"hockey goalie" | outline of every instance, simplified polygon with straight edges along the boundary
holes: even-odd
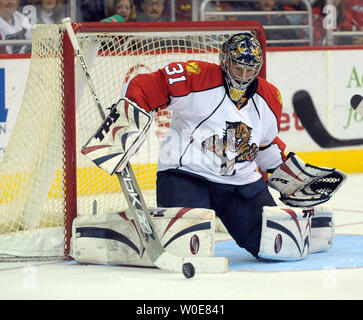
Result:
[[[252,32],[243,32],[233,36],[224,43],[221,49],[219,65],[201,61],[174,62],[152,73],[138,75],[129,81],[123,89],[124,96],[141,109],[145,116],[165,108],[173,112],[169,131],[161,147],[157,173],[157,210],[170,210],[171,216],[162,224],[155,221],[162,236],[170,223],[176,219],[172,208],[204,208],[195,210],[197,219],[195,225],[207,222],[214,226],[214,214],[219,218],[237,244],[258,259],[285,261],[305,259],[309,253],[330,249],[334,239],[334,222],[333,211],[326,203],[340,187],[346,178],[344,173],[336,169],[314,166],[306,163],[294,153],[285,154],[285,145],[278,136],[282,107],[282,100],[278,89],[258,75],[263,63],[263,57],[261,45]],[[127,160],[137,148],[145,129],[138,129],[141,138],[136,138],[130,149],[131,153],[122,158]],[[276,189],[284,206],[278,206],[268,188]],[[123,162],[121,158],[107,170],[111,173],[119,170]],[[213,226],[201,238],[213,241]],[[189,250],[190,241],[186,239],[177,250]],[[134,255],[129,255],[132,249],[128,249],[127,257],[129,261],[141,260]],[[213,244],[203,254],[213,255]],[[270,174],[266,182],[262,177],[260,171]],[[209,210],[208,216],[203,210]],[[168,237],[174,237],[178,231]],[[92,157],[92,152],[86,154]]]
[[[129,209],[121,212],[87,215],[75,218],[72,225],[71,256],[80,263],[108,264],[117,264],[139,266],[154,266],[153,262],[145,251],[141,237],[138,232],[134,218]],[[109,114],[94,134],[82,148],[81,153],[89,158],[99,167],[112,175],[123,170],[131,157],[138,149],[144,141],[145,135],[151,124],[151,116],[133,102],[126,98],[122,98],[110,108]],[[212,257],[214,253],[214,243],[215,215],[213,210],[201,208],[149,208],[151,219],[155,228],[154,232],[159,238],[163,247],[175,255],[183,257]],[[151,227],[146,219],[141,226],[148,234]]]

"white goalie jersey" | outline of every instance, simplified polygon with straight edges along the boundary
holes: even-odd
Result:
[[[248,91],[249,99],[245,101],[246,105],[236,106],[228,96],[224,86],[223,75],[219,65],[198,61],[172,63],[164,68],[149,74],[141,74],[132,79],[125,88],[125,96],[134,101],[148,112],[156,111],[166,108],[172,112],[172,119],[169,131],[161,147],[158,165],[158,171],[177,169],[200,175],[213,182],[239,185],[252,183],[261,178],[258,167],[264,171],[279,166],[284,159],[283,149],[284,145],[277,137],[282,107],[280,94],[277,89],[262,78],[257,78]]]

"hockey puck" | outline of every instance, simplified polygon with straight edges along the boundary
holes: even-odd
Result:
[[[194,277],[195,273],[195,269],[192,263],[188,262],[186,264],[185,262],[182,266],[183,276],[184,274],[185,278],[190,278]]]
[[[354,95],[351,99],[350,103],[351,103],[352,108],[356,110],[362,101],[363,100],[363,96],[362,96],[358,94]]]

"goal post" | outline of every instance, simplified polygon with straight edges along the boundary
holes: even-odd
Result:
[[[101,214],[123,211],[128,207],[116,177],[108,175],[80,153],[80,149],[102,122],[75,57],[71,43],[62,25],[36,25],[32,31],[32,52],[27,83],[15,126],[6,151],[0,164],[0,258],[23,257],[68,257],[72,220],[78,215]],[[135,23],[76,23],[72,25],[84,54],[103,107],[108,108],[122,96],[122,86],[136,74],[155,71],[174,61],[200,60],[218,63],[221,44],[233,34],[247,30],[255,32],[264,49],[266,45],[265,32],[258,22],[245,21],[207,22]],[[156,169],[159,146],[170,124],[170,114],[166,109],[157,114],[144,144],[130,161],[147,204],[152,207],[156,205],[155,194]],[[259,76],[266,77],[266,64],[265,62]],[[265,49],[263,54],[266,61]]]

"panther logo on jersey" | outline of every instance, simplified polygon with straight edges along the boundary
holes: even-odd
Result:
[[[236,171],[234,167],[235,163],[239,163],[247,161],[251,162],[256,158],[258,150],[256,143],[249,144],[251,137],[252,128],[241,122],[230,122],[226,121],[226,129],[223,130],[223,137],[221,138],[216,134],[209,137],[202,142],[202,148],[206,151],[212,152],[221,159],[220,175],[226,176],[227,175],[234,175]]]

